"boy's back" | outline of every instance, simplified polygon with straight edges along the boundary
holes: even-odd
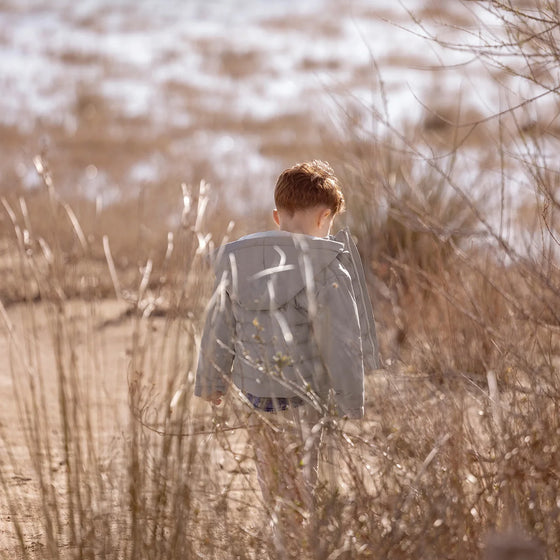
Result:
[[[334,468],[333,453],[323,446],[323,414],[331,412],[333,403],[338,414],[356,418],[363,415],[364,389],[364,371],[379,367],[373,316],[358,252],[347,230],[330,237],[333,218],[344,210],[344,199],[337,179],[327,162],[313,161],[296,165],[280,174],[275,188],[273,217],[281,231],[257,233],[228,244],[219,251],[216,261],[216,287],[210,302],[200,348],[195,393],[217,404],[231,383],[245,396],[248,433],[254,447],[257,476],[274,531],[274,547],[283,558],[288,550],[296,557],[303,541],[315,542],[318,518],[314,515],[315,491],[319,473],[319,455],[327,456],[326,464]],[[275,414],[253,416],[254,409]]]
[[[347,232],[340,232],[336,238],[323,238],[283,231],[270,231],[247,236],[222,248],[216,263],[216,290],[211,303],[203,335],[196,381],[195,394],[205,396],[225,392],[229,380],[250,398],[291,399],[312,399],[317,397],[324,403],[330,389],[334,390],[335,400],[340,414],[361,418],[363,411],[363,382],[364,370],[378,367],[377,346],[371,305],[363,279],[363,272],[355,246]]]

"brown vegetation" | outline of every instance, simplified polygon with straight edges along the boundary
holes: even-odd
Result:
[[[222,120],[226,131],[249,130],[261,139],[262,151],[287,164],[312,156],[329,159],[344,184],[348,205],[346,220],[359,243],[373,299],[385,368],[368,374],[366,420],[357,424],[330,417],[323,428],[330,447],[313,511],[298,511],[293,524],[279,527],[285,542],[296,543],[300,558],[482,558],[497,560],[514,551],[532,558],[555,558],[558,551],[560,432],[560,336],[558,252],[558,183],[556,167],[546,164],[544,141],[554,140],[555,128],[542,126],[538,135],[529,134],[518,111],[489,120],[478,139],[467,146],[461,137],[465,116],[447,104],[435,112],[444,120],[420,123],[408,135],[387,126],[387,134],[366,137],[358,126],[309,138],[309,122],[295,114],[265,122]],[[31,193],[12,183],[20,176],[15,166],[2,177],[0,219],[0,381],[0,556],[4,558],[262,558],[286,557],[288,549],[272,545],[271,526],[277,524],[275,513],[263,502],[254,472],[251,430],[245,430],[247,412],[233,390],[222,408],[212,410],[192,396],[197,345],[212,281],[207,259],[213,246],[268,222],[260,213],[236,227],[222,186],[181,186],[179,174],[142,186],[141,193],[101,207],[58,182],[73,183],[89,164],[110,174],[114,181],[126,180],[126,165],[168,148],[169,138],[141,134],[147,123],[119,120],[96,94],[84,91],[77,98],[75,112],[79,126],[71,136],[62,128],[51,128],[53,150],[34,161],[41,183]],[[515,171],[533,187],[531,203],[510,209],[517,195],[507,192],[509,176]],[[480,150],[476,172],[465,181],[465,150]],[[15,152],[21,139],[4,126],[7,150]],[[115,119],[132,137],[107,132],[106,124]],[[528,34],[536,19],[520,18],[518,32]],[[518,13],[507,3],[490,8],[512,17]],[[78,147],[71,166],[66,158],[65,141]],[[212,115],[200,113],[201,126],[212,128]],[[193,100],[198,92],[177,92]],[[284,127],[297,136],[282,138]],[[212,172],[208,161],[198,172]],[[516,143],[528,149],[512,153]]]

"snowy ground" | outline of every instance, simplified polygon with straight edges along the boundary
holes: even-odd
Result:
[[[444,52],[399,26],[415,28],[405,9],[419,14],[423,3],[418,1],[386,8],[387,3],[366,1],[337,3],[321,0],[302,3],[289,0],[266,2],[256,0],[179,2],[84,0],[78,3],[67,0],[29,1],[5,1],[0,16],[2,48],[0,74],[4,95],[2,101],[2,120],[27,128],[35,126],[37,117],[59,123],[67,117],[79,86],[96,86],[129,117],[148,115],[158,125],[188,124],[195,118],[186,107],[168,107],[165,95],[169,84],[184,84],[201,91],[209,108],[222,108],[225,103],[232,112],[264,119],[292,111],[328,103],[329,93],[345,88],[367,103],[371,103],[372,89],[376,89],[374,72],[367,72],[364,81],[356,80],[356,74],[371,67],[374,60],[379,64],[389,97],[389,109],[396,116],[420,111],[412,95],[422,98],[434,88],[451,95],[470,74],[447,71],[443,74],[432,74],[433,67],[461,63],[473,57]],[[444,29],[455,22],[450,12],[440,13]]]
[[[371,108],[396,126],[418,122],[461,101],[462,113],[483,116],[497,111],[504,99],[496,76],[483,67],[471,53],[445,49],[421,36],[424,32],[412,19],[423,21],[440,40],[466,42],[479,24],[470,3],[413,0],[391,3],[380,0],[315,0],[303,2],[292,0],[202,0],[157,2],[148,0],[3,0],[0,4],[0,121],[13,146],[0,163],[0,191],[12,188],[14,180],[28,189],[38,185],[31,164],[31,155],[47,143],[60,160],[59,186],[108,202],[162,180],[195,182],[201,178],[244,188],[270,184],[285,163],[296,159],[300,143],[311,147],[325,124],[339,123],[347,111],[362,119],[366,135],[371,127],[379,128],[379,119],[371,118]],[[521,92],[512,84],[507,102],[513,104]],[[498,23],[485,19],[490,28]]]

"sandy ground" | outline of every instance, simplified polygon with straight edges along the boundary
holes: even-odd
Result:
[[[42,515],[38,475],[28,450],[38,448],[26,428],[36,416],[29,398],[31,386],[37,386],[45,401],[38,408],[46,407],[49,426],[45,428],[45,418],[40,418],[40,432],[44,437],[46,429],[51,442],[50,459],[41,451],[41,460],[59,497],[66,486],[62,431],[57,416],[59,383],[53,343],[55,327],[52,322],[53,311],[46,303],[12,305],[8,310],[13,336],[9,336],[4,324],[0,330],[0,403],[0,467],[6,486],[0,493],[0,551],[9,557],[18,544],[11,518],[16,516],[24,531],[27,549],[40,555],[44,548],[40,522]],[[129,388],[132,334],[135,330],[134,318],[126,314],[127,305],[114,299],[91,303],[76,300],[66,304],[64,324],[75,355],[82,399],[89,403],[93,424],[92,432],[100,462],[107,466],[110,476],[126,475],[126,467],[121,456],[125,439],[129,435],[128,392]],[[213,465],[204,467],[206,474],[200,478],[204,507],[217,508],[221,492],[227,486],[229,506],[232,512],[238,512],[240,526],[250,531],[262,524],[262,509],[251,448],[247,443],[247,430],[223,431],[218,440],[203,434],[188,439]],[[207,432],[210,426],[211,407],[196,399],[191,404],[194,421],[188,430]],[[156,348],[163,337],[172,338],[172,333],[166,332],[166,319],[156,318],[149,327],[157,335],[151,347]],[[218,409],[217,414],[229,414],[220,420],[230,428],[241,424],[232,412],[236,407]],[[32,410],[27,415],[20,409],[24,402]],[[11,510],[7,497],[12,498],[15,509]],[[191,483],[195,491],[199,482],[193,479]],[[150,363],[153,357],[148,351],[146,363]],[[369,429],[376,429],[372,420]]]
[[[58,399],[57,369],[53,349],[53,326],[49,318],[51,314],[45,304],[21,305],[9,307],[8,316],[13,325],[12,337],[3,323],[0,329],[0,431],[0,465],[5,481],[16,504],[16,514],[28,530],[29,548],[40,547],[41,536],[38,532],[40,511],[38,478],[29,454],[29,420],[35,418],[37,414],[24,412],[20,406],[24,403],[30,404],[31,387],[35,386],[43,397],[49,423],[47,431],[52,440],[50,468],[53,482],[64,475],[62,465],[61,433],[57,419]],[[97,425],[92,429],[100,438],[100,449],[106,454],[111,448],[103,445],[118,437],[126,418],[128,352],[131,328],[130,319],[120,320],[125,305],[116,301],[104,301],[93,306],[83,301],[75,301],[67,306],[65,323],[71,333],[81,375],[85,377],[82,388],[89,396]],[[11,517],[4,490],[0,495],[0,551],[10,551],[15,543],[15,536],[10,521]],[[41,418],[42,430],[46,419]],[[103,326],[106,321],[115,321]]]
[[[18,543],[11,517],[16,516],[24,531],[27,548],[40,554],[44,546],[40,520],[42,515],[39,479],[28,449],[38,449],[28,429],[37,415],[30,398],[32,385],[44,400],[38,404],[38,410],[46,409],[46,418],[39,418],[39,432],[43,437],[47,434],[51,441],[50,460],[42,448],[40,459],[59,497],[66,486],[62,431],[58,417],[59,383],[54,340],[53,310],[47,303],[10,305],[7,315],[12,326],[12,337],[4,323],[0,329],[0,403],[0,473],[6,485],[0,492],[0,558],[4,552],[9,558]],[[72,347],[80,387],[78,393],[82,401],[88,403],[95,449],[100,463],[104,465],[110,476],[127,476],[122,455],[126,439],[130,435],[128,401],[131,357],[135,319],[126,313],[127,305],[117,300],[104,300],[91,303],[77,300],[66,303],[63,327],[69,329],[64,334]],[[247,510],[248,503],[254,513],[254,468],[251,459],[240,462],[235,459],[247,455],[245,430],[226,432],[210,456],[219,475],[212,482],[217,489],[227,483],[234,508]],[[191,424],[189,430],[200,430],[203,434],[192,437],[193,444],[202,452],[211,443],[207,433],[212,409],[197,399],[191,405],[196,423]],[[151,343],[153,355],[148,351],[146,357],[146,372],[154,365],[154,356],[161,340],[171,338],[165,318],[157,318],[150,322],[149,331],[155,336]],[[145,386],[162,390],[168,380],[155,381],[145,380]],[[78,423],[83,422],[82,410],[78,410]],[[156,447],[162,438],[153,434]],[[65,359],[64,363],[68,372],[70,362]],[[236,420],[231,418],[226,421],[232,426]],[[22,404],[29,407],[28,412],[22,411]],[[66,350],[62,352],[67,359],[70,354]],[[215,507],[210,499],[207,507]],[[9,498],[15,508],[10,510]],[[82,426],[84,438],[88,437]]]

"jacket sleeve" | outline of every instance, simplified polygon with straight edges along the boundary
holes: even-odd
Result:
[[[323,285],[317,292],[315,316],[312,321],[313,331],[319,351],[322,371],[326,373],[326,388],[334,390],[336,404],[341,415],[359,419],[363,416],[364,396],[364,369],[358,310],[351,280],[347,272],[341,266],[339,272]],[[325,386],[325,382],[320,382],[319,386]]]
[[[234,338],[235,332],[234,319],[230,297],[225,288],[224,282],[219,282],[209,303],[199,353],[195,384],[195,396],[207,397],[219,391],[225,393],[231,372],[234,356]]]
[[[350,273],[354,292],[358,309],[364,361],[364,367],[366,372],[381,368],[381,363],[374,316],[371,301],[368,292],[362,262],[357,248],[347,228],[337,233],[334,238],[339,241],[343,242],[347,251],[341,257],[347,269]]]

